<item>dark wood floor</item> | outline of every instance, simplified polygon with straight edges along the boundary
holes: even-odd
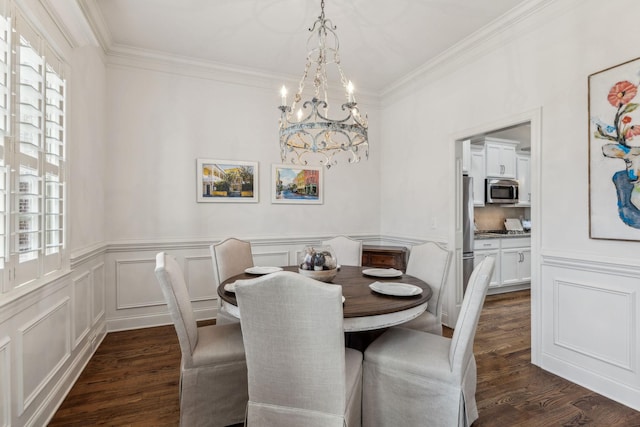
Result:
[[[474,423],[474,427],[497,426],[640,426],[640,413],[531,365],[530,360],[530,296],[528,290],[507,294],[488,296],[479,322],[474,349],[478,366],[478,384],[476,396],[480,418]],[[180,351],[173,326],[109,333],[51,421],[50,426],[81,426],[100,425],[123,426],[178,426],[178,388]],[[445,335],[452,333],[447,329]]]

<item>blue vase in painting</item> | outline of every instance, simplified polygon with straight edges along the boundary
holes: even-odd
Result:
[[[640,210],[631,202],[632,196],[634,192],[640,192],[640,187],[629,179],[628,170],[623,170],[615,173],[612,179],[616,188],[616,190],[618,201],[618,209],[619,215],[623,222],[631,227],[640,229]]]

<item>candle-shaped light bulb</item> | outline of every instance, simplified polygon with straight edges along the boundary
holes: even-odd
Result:
[[[348,102],[353,102],[354,100],[353,91],[354,93],[354,87],[351,81],[349,81],[347,85]]]
[[[297,119],[299,122],[302,118],[302,116],[303,114],[301,109],[298,109],[297,114]]]
[[[283,106],[286,106],[287,104],[287,90],[285,86],[283,85],[280,91],[281,97],[281,102]]]

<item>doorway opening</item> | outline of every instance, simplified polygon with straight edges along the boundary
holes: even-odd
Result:
[[[531,288],[531,330],[532,362],[536,363],[539,346],[538,323],[540,309],[536,291],[539,274],[539,205],[539,166],[541,110],[536,109],[501,121],[465,131],[453,136],[456,167],[452,168],[455,198],[452,202],[457,224],[451,227],[450,241],[455,242],[454,261],[456,282],[457,286],[448,295],[446,306],[448,313],[447,325],[454,325],[461,306],[464,291],[463,282],[469,273],[464,271],[465,260],[467,270],[472,269],[487,256],[493,256],[497,261],[488,294],[497,294]],[[517,200],[487,202],[487,180],[503,180],[517,183]],[[464,175],[472,178],[471,202],[464,204]],[[465,246],[465,231],[473,236],[470,248]],[[470,211],[465,225],[464,210]],[[473,261],[469,262],[469,248]]]

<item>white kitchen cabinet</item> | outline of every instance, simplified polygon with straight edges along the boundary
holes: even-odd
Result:
[[[495,261],[494,270],[488,287],[500,287],[500,266],[499,268],[500,260],[500,255],[498,250],[480,250],[474,252],[474,268],[487,257],[493,257]]]
[[[485,138],[486,173],[486,177],[497,178],[507,178],[516,179],[516,147],[518,143],[514,141],[504,140],[493,138]]]
[[[476,239],[474,242],[474,267],[488,256],[494,257],[495,261],[495,266],[489,287],[492,288],[506,288],[513,285],[523,285],[531,282],[531,260],[530,237],[506,237],[504,238]]]
[[[530,282],[531,278],[531,252],[530,248],[513,248],[509,249],[501,249],[501,285],[506,285],[517,284],[525,282]]]
[[[470,171],[469,175],[473,178],[473,194],[474,206],[485,206],[485,179],[486,175],[485,170],[486,167],[485,162],[485,152],[483,146],[471,145],[470,150]]]
[[[531,278],[531,259],[530,238],[506,238],[501,241],[500,259],[501,257],[501,285],[504,286],[523,283],[530,282]]]
[[[519,183],[519,197],[518,206],[530,206],[531,204],[530,160],[530,155],[518,153],[516,157],[516,163],[517,179]]]
[[[501,270],[500,265],[500,239],[488,239],[484,240],[474,240],[474,268],[483,261],[486,257],[491,256],[495,259],[494,270],[490,282],[489,287],[499,287],[501,283],[500,274]]]

